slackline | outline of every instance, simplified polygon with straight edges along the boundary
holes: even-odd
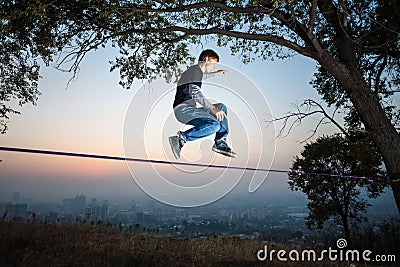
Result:
[[[390,181],[389,177],[369,177],[363,176],[349,175],[326,173],[322,173],[295,171],[274,169],[270,169],[250,167],[229,166],[221,165],[212,165],[193,163],[160,160],[144,159],[140,158],[124,157],[105,155],[87,154],[70,152],[58,151],[44,150],[23,148],[11,147],[0,147],[0,151],[4,151],[20,153],[40,154],[73,157],[89,158],[109,160],[124,161],[128,161],[146,163],[162,164],[171,165],[177,165],[199,167],[203,167],[235,170],[252,171],[268,172],[283,173],[291,174],[310,175],[332,177],[342,178],[347,179],[364,179],[371,180]]]

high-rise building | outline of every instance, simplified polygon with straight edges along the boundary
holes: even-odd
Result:
[[[108,219],[108,210],[109,202],[106,200],[104,200],[101,205],[95,204],[98,202],[93,202],[92,200],[92,204],[87,212],[87,214],[90,214],[90,218],[91,220],[96,221],[100,220],[104,222],[105,221]]]
[[[12,203],[15,204],[19,204],[20,202],[20,193],[18,192],[14,192],[13,197]]]
[[[132,200],[131,203],[131,207],[130,211],[135,212],[136,210],[136,205],[135,200]]]
[[[84,214],[85,214],[86,208],[86,198],[83,194],[81,195],[77,195],[74,199],[70,198],[67,198],[63,199],[64,212],[67,213],[71,213],[75,215]]]
[[[108,204],[109,204],[107,200],[104,200],[101,206],[99,206],[99,219],[103,221],[106,221],[108,212]]]
[[[83,195],[78,195],[75,197],[75,201],[74,202],[75,206],[79,211],[84,212],[86,207],[86,197],[82,194]]]

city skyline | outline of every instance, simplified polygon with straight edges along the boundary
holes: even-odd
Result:
[[[57,203],[37,202],[29,202],[20,192],[15,192],[9,196],[12,201],[0,202],[0,210],[4,221],[16,220],[30,221],[34,220],[40,223],[63,224],[95,225],[99,224],[128,230],[132,233],[145,233],[149,231],[153,234],[194,237],[205,236],[212,234],[241,237],[262,240],[268,236],[272,238],[293,237],[297,240],[304,238],[304,235],[310,236],[312,240],[318,240],[327,235],[331,237],[342,234],[342,228],[333,222],[324,226],[330,230],[324,233],[307,228],[305,221],[308,214],[305,197],[299,195],[279,200],[269,196],[264,202],[259,198],[249,199],[245,197],[231,195],[221,200],[205,206],[190,208],[184,208],[166,205],[152,199],[132,199],[128,201],[117,202],[102,198],[95,198],[80,194],[61,199]],[[394,220],[398,217],[396,209],[384,210],[389,200],[387,195],[375,200],[368,213],[369,221],[359,226],[366,229],[373,228],[379,231],[382,222]]]

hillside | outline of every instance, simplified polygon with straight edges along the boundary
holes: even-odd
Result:
[[[281,262],[275,258],[273,262],[267,260],[262,262],[257,259],[257,252],[267,244],[269,250],[275,249],[277,251],[281,249],[288,251],[299,248],[276,244],[264,243],[230,237],[223,238],[219,237],[204,239],[175,238],[165,236],[130,234],[117,228],[104,225],[97,226],[76,224],[66,225],[53,225],[34,222],[0,221],[0,266],[351,266],[346,261],[334,262],[325,260],[316,262],[297,262],[293,261]],[[359,262],[351,265],[352,266],[377,266]],[[388,264],[384,266],[397,266]]]

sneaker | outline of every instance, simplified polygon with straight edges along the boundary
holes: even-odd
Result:
[[[221,140],[216,142],[215,143],[212,148],[213,151],[221,154],[226,156],[236,158],[237,156],[237,155],[228,145],[225,141]]]
[[[180,136],[173,136],[169,137],[169,142],[171,146],[172,151],[176,159],[179,159],[180,157],[181,150],[185,143],[185,141],[180,138],[178,137]]]

